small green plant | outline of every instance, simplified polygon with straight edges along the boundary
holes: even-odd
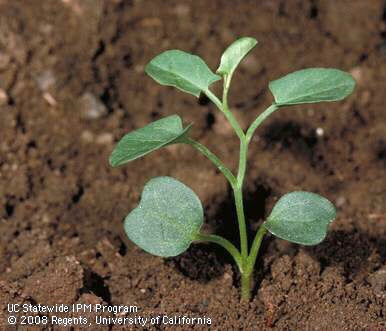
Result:
[[[227,98],[233,73],[240,62],[258,43],[254,38],[243,37],[231,44],[222,55],[220,65],[215,75],[200,57],[178,50],[166,51],[155,57],[146,67],[147,74],[160,84],[174,87],[198,97],[202,92],[213,102],[231,124],[240,141],[239,165],[236,176],[224,165],[222,161],[205,146],[196,141],[189,136],[191,124],[184,128],[180,117],[176,115],[166,117],[125,135],[118,143],[110,157],[110,165],[115,167],[136,159],[162,147],[179,143],[190,145],[207,157],[223,173],[233,190],[240,236],[240,249],[223,237],[199,232],[205,218],[200,200],[192,190],[177,180],[169,177],[161,177],[153,178],[145,185],[139,205],[126,217],[124,224],[126,234],[132,241],[144,250],[155,255],[165,257],[176,256],[187,250],[191,243],[198,241],[206,241],[218,244],[227,250],[234,259],[241,274],[241,300],[249,300],[251,290],[251,278],[262,239],[267,231],[280,238],[303,245],[316,245],[325,238],[328,226],[335,218],[336,212],[332,203],[323,197],[314,193],[299,191],[286,194],[278,200],[271,213],[258,230],[250,247],[247,241],[247,234],[243,203],[243,183],[246,171],[248,147],[255,131],[265,119],[281,107],[299,104],[341,100],[353,92],[356,83],[349,74],[336,69],[322,68],[310,68],[291,73],[270,83],[269,88],[274,97],[274,102],[254,120],[246,132],[242,130],[229,108]],[[223,79],[223,92],[221,101],[209,88],[210,84]]]

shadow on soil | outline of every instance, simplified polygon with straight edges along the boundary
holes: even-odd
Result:
[[[221,247],[215,244],[204,243],[192,245],[188,251],[180,256],[168,260],[173,263],[178,271],[193,280],[201,282],[207,282],[214,278],[219,277],[224,273],[224,265],[231,264],[235,271],[235,275],[239,274],[236,266],[230,255]],[[211,218],[207,220],[208,225],[213,229],[212,233],[224,237],[239,247],[239,232],[236,213],[233,198],[233,194],[229,188],[226,199],[219,203]],[[258,222],[266,216],[266,201],[271,195],[271,189],[267,186],[256,180],[253,191],[244,193],[244,204],[246,219],[255,221],[256,223],[249,224],[248,228],[248,238],[251,244],[255,233],[250,228],[255,228]],[[266,244],[262,244],[262,252]],[[238,282],[238,278],[234,281]]]
[[[348,281],[352,281],[362,269],[367,270],[371,265],[375,265],[379,262],[380,266],[386,262],[386,238],[377,238],[369,236],[366,232],[352,231],[348,232],[344,231],[335,231],[329,233],[325,241],[316,246],[307,248],[307,251],[321,264],[321,271],[330,266],[334,266],[343,268],[344,275]]]

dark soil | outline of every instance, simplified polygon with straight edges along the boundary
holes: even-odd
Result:
[[[386,9],[386,1],[340,0],[247,1],[83,0],[0,0],[0,316],[2,329],[7,330],[7,303],[55,304],[96,303],[138,305],[141,316],[170,315],[206,316],[212,318],[212,330],[386,330]],[[195,245],[180,257],[163,259],[145,253],[128,242],[123,233],[122,220],[137,203],[144,184],[153,176],[170,175],[191,186],[204,202],[208,230],[223,234],[237,243],[235,219],[231,196],[225,180],[208,161],[187,146],[172,146],[118,169],[111,169],[106,162],[114,144],[124,133],[167,115],[178,113],[186,123],[195,122],[191,134],[218,154],[233,170],[237,167],[238,140],[213,105],[170,88],[159,86],[144,74],[144,66],[155,55],[166,49],[176,48],[201,55],[214,71],[225,47],[237,37],[246,35],[256,37],[260,43],[234,76],[230,100],[236,116],[244,128],[272,101],[266,83],[291,71],[310,66],[328,66],[350,71],[358,82],[355,94],[346,101],[282,109],[268,120],[257,134],[249,155],[249,169],[245,188],[246,208],[252,234],[277,199],[286,192],[299,189],[322,193],[338,206],[339,215],[324,243],[314,247],[304,247],[267,237],[256,269],[253,299],[249,304],[239,304],[239,277],[234,265],[220,248],[205,244]],[[161,326],[153,329],[191,329],[187,326]],[[99,328],[116,330],[117,325]],[[322,136],[316,134],[318,128],[324,129]]]

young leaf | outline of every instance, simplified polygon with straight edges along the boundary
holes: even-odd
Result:
[[[126,134],[118,143],[111,154],[109,160],[111,166],[115,167],[136,159],[162,147],[168,145],[178,142],[178,139],[187,134],[188,131],[192,125],[187,126],[184,130],[181,119],[178,115],[172,115],[153,122],[146,126]]]
[[[166,257],[179,255],[187,249],[196,237],[203,222],[203,209],[200,200],[192,190],[177,180],[170,177],[158,177],[152,179],[145,185],[139,205],[126,217],[124,225],[126,234],[133,242],[144,250],[154,255]]]
[[[274,97],[276,104],[280,106],[307,103],[313,103],[325,101],[333,101],[342,100],[353,92],[355,86],[355,82],[351,75],[338,69],[324,68],[309,68],[291,73],[283,77],[269,83],[269,88]]]
[[[206,91],[211,84],[221,79],[221,77],[214,74],[200,57],[178,50],[170,50],[164,52],[152,59],[145,69],[146,73],[159,83],[163,85],[173,86],[183,91],[199,97],[201,91]]]
[[[285,194],[275,205],[270,215],[264,225],[271,233],[280,238],[296,243],[306,245],[315,245],[321,242],[326,236],[328,225],[334,220],[336,213],[334,206],[329,200],[315,193],[298,191]]]
[[[216,73],[223,75],[227,75],[231,76],[238,65],[242,60],[255,46],[258,43],[256,39],[249,37],[242,37],[237,40],[230,45],[225,51],[222,56],[219,68],[217,69]]]

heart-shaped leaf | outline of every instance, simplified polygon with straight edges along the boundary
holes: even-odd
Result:
[[[201,91],[206,91],[211,84],[221,79],[221,77],[214,74],[200,57],[178,50],[170,50],[164,52],[152,59],[145,69],[146,73],[159,83],[163,85],[173,86],[183,91],[199,97]]]
[[[249,37],[243,37],[238,39],[229,46],[224,52],[221,58],[220,65],[216,72],[217,73],[223,75],[227,75],[231,76],[238,65],[242,60],[256,45],[258,43],[256,39]]]
[[[152,179],[145,185],[139,205],[126,217],[124,226],[127,237],[144,250],[154,255],[166,257],[179,255],[187,249],[196,237],[203,222],[203,209],[200,201],[196,194],[189,188],[177,180],[170,177],[158,177]]]
[[[184,130],[181,119],[178,115],[172,115],[153,122],[146,126],[126,134],[118,143],[111,154],[109,160],[111,166],[115,167],[136,159],[162,147],[168,145],[179,142],[178,138],[185,136],[192,125],[187,126]]]
[[[274,207],[270,215],[264,225],[271,233],[280,238],[296,243],[306,245],[315,245],[321,242],[326,236],[328,225],[334,220],[336,213],[334,206],[329,200],[317,194],[309,192],[298,191],[289,193],[280,198]]]
[[[291,73],[279,79],[270,82],[269,88],[274,97],[276,104],[280,106],[307,103],[313,103],[325,101],[333,101],[342,100],[353,92],[355,86],[355,82],[351,75],[338,69],[324,68],[309,68]]]

